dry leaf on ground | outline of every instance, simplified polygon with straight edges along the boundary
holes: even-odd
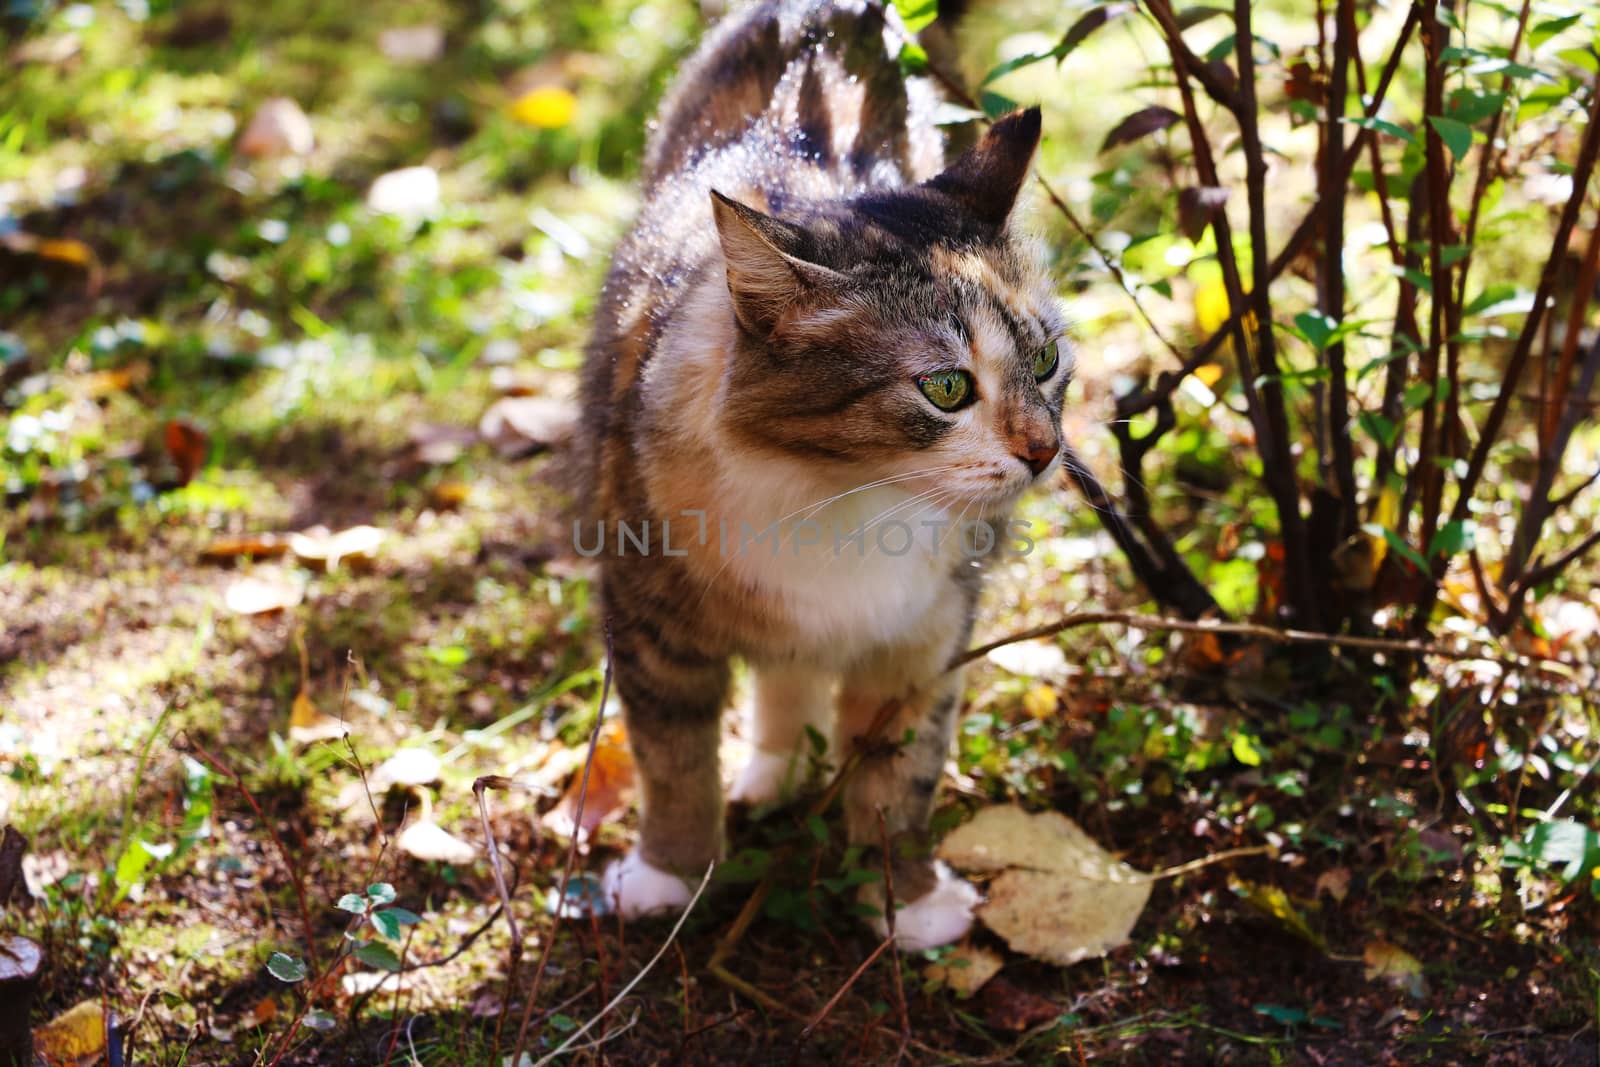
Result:
[[[581,821],[577,828],[581,838],[586,838],[603,822],[621,813],[631,800],[634,781],[634,766],[621,724],[614,722],[607,724],[596,744]],[[574,832],[579,795],[584,785],[581,760],[560,800],[542,819],[545,826],[557,834],[570,837]]]
[[[342,737],[347,731],[347,725],[341,720],[325,714],[318,709],[305,691],[301,690],[296,696],[291,709],[289,736],[291,740],[300,743],[308,743]]]
[[[257,558],[273,558],[283,555],[288,549],[287,542],[274,534],[261,534],[216,539],[200,551],[201,559],[210,562],[226,562],[248,557]]]
[[[438,780],[442,771],[442,761],[428,749],[417,747],[409,747],[398,750],[374,770],[369,779],[370,788],[376,794],[393,786],[421,786],[428,785]]]
[[[985,1023],[997,1029],[1020,1032],[1061,1015],[1062,1008],[1051,999],[1024,989],[1002,978],[997,978],[986,984],[979,999],[979,1005]]]
[[[419,860],[460,865],[470,863],[476,858],[477,851],[473,845],[451,834],[432,821],[422,820],[411,824],[401,834],[397,843],[401,851]]]
[[[1105,954],[1124,944],[1150,896],[1152,877],[1116,860],[1068,818],[1056,812],[1031,814],[1013,805],[986,809],[947,837],[938,850],[941,858],[967,872],[1004,871],[988,888],[987,900],[977,911],[979,918],[1015,950],[1062,966]]]
[[[439,465],[449,464],[459,458],[466,448],[476,443],[480,436],[475,428],[438,423],[419,423],[410,428],[408,435],[417,459],[423,463]]]
[[[527,396],[507,396],[493,403],[480,420],[479,433],[505,457],[521,456],[558,445],[570,438],[576,424],[577,412],[575,404],[568,400],[549,397]]]
[[[1002,969],[1003,961],[999,954],[989,949],[970,945],[961,945],[951,951],[938,962],[930,964],[924,971],[925,978],[942,984],[961,998],[968,998],[986,985]]]
[[[1316,880],[1314,891],[1318,897],[1325,892],[1337,903],[1342,903],[1348,895],[1353,874],[1347,867],[1335,867],[1323,872]]]
[[[384,531],[369,525],[361,525],[334,533],[320,526],[290,535],[288,540],[290,549],[302,564],[331,572],[337,570],[341,562],[358,563],[371,562],[388,536]]]
[[[53,1067],[91,1063],[99,1059],[105,1049],[105,1021],[99,1000],[84,1000],[34,1031],[35,1051],[43,1062]]]
[[[225,592],[225,605],[230,611],[245,615],[259,615],[288,609],[298,605],[303,597],[303,588],[300,583],[289,579],[287,575],[270,573],[240,578],[231,584]]]
[[[238,141],[237,147],[240,154],[260,158],[309,154],[313,148],[314,138],[310,121],[296,102],[289,98],[277,97],[265,101],[255,113]]]
[[[411,166],[388,172],[375,179],[368,191],[366,202],[369,209],[375,213],[415,220],[426,216],[438,209],[441,199],[441,187],[438,172],[430,166]]]
[[[442,54],[445,43],[445,32],[440,26],[423,24],[411,26],[389,28],[380,32],[378,38],[379,49],[386,58],[401,63],[423,64],[434,61]]]
[[[202,429],[191,422],[181,419],[174,419],[167,422],[164,429],[164,441],[167,453],[176,467],[180,484],[187,485],[202,467],[209,450],[209,435]]]
[[[1362,954],[1366,977],[1369,981],[1382,980],[1416,998],[1424,997],[1426,991],[1421,962],[1415,957],[1391,943],[1379,940],[1367,944]]]

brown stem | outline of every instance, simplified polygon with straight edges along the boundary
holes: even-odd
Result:
[[[1444,473],[1438,459],[1444,426],[1438,394],[1447,328],[1449,281],[1443,261],[1443,249],[1449,242],[1449,181],[1444,157],[1445,149],[1441,136],[1431,123],[1424,122],[1429,229],[1430,321],[1428,342],[1420,359],[1421,379],[1429,388],[1429,398],[1422,408],[1422,425],[1417,460],[1410,474],[1418,486],[1421,510],[1419,543],[1426,553],[1438,528],[1442,501]],[[1432,12],[1423,22],[1423,39],[1426,62],[1424,111],[1427,116],[1443,116],[1444,51],[1448,41],[1447,28]]]
[[[1578,157],[1572,174],[1573,190],[1562,212],[1549,256],[1542,271],[1532,307],[1527,316],[1505,370],[1502,385],[1481,427],[1477,444],[1472,451],[1465,474],[1461,478],[1451,518],[1455,521],[1467,519],[1477,485],[1486,467],[1489,455],[1500,434],[1512,397],[1516,395],[1568,247],[1600,150],[1600,75],[1591,89],[1590,108]],[[1417,604],[1413,617],[1413,628],[1424,624],[1437,594],[1437,581],[1427,583],[1425,595]]]
[[[1260,137],[1250,0],[1235,0],[1236,54],[1239,67],[1239,125],[1246,169],[1253,282],[1250,303],[1255,319],[1256,364],[1262,372],[1261,395],[1264,427],[1269,434],[1257,441],[1263,464],[1263,476],[1276,505],[1285,557],[1286,597],[1298,622],[1314,630],[1323,628],[1321,606],[1314,596],[1309,552],[1282,388],[1281,371],[1276,354],[1269,289],[1271,283],[1265,194],[1267,170]]]
[[[1544,524],[1555,509],[1549,494],[1573,434],[1584,415],[1587,400],[1600,374],[1600,336],[1589,346],[1576,388],[1565,392],[1559,424],[1548,447],[1541,451],[1539,466],[1524,507],[1503,569],[1502,580],[1511,590],[1510,615],[1519,613],[1521,597],[1535,582],[1522,582],[1523,571],[1541,535]]]
[[[1454,300],[1458,306],[1464,303],[1466,282],[1482,204],[1491,177],[1504,154],[1496,149],[1505,112],[1503,107],[1493,115],[1488,131],[1486,147],[1480,155],[1466,224],[1463,235],[1465,252],[1458,264],[1458,285]],[[1519,12],[1517,23],[1507,57],[1508,63],[1516,63],[1530,16],[1531,0],[1524,0]],[[1500,92],[1509,94],[1513,87],[1513,80],[1508,73],[1500,79]]]
[[[1343,322],[1345,295],[1343,256],[1346,200],[1343,183],[1345,148],[1343,130],[1350,58],[1354,47],[1354,0],[1337,0],[1332,62],[1330,73],[1323,167],[1323,187],[1318,196],[1326,202],[1323,232],[1324,250],[1320,307],[1323,314],[1336,322]],[[1340,498],[1341,537],[1354,536],[1358,527],[1357,500],[1353,450],[1349,427],[1349,403],[1344,344],[1342,340],[1329,345],[1325,355],[1329,372],[1327,434],[1331,447],[1330,465]]]

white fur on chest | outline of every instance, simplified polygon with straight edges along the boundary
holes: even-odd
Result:
[[[830,494],[810,480],[773,469],[778,463],[733,461],[725,463],[717,486],[714,512],[727,517],[718,530],[719,580],[732,579],[781,603],[797,645],[843,658],[857,653],[866,645],[897,643],[915,638],[928,621],[930,610],[950,592],[952,570],[962,561],[953,515],[936,501],[914,501],[914,493],[890,485],[857,492],[818,507]]]

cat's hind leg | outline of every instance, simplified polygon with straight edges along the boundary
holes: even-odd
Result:
[[[727,658],[708,656],[647,622],[617,611],[612,617],[612,670],[636,767],[640,814],[639,841],[627,857],[610,865],[603,874],[603,892],[613,907],[626,918],[684,907],[709,864],[722,857],[724,813],[718,764],[720,718],[729,683]]]
[[[796,665],[754,667],[754,698],[749,727],[751,756],[730,790],[730,801],[756,806],[792,799],[806,784],[812,767],[813,750],[806,727],[811,727],[827,737],[832,714],[833,676]]]

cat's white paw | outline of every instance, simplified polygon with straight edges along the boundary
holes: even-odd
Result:
[[[729,798],[732,803],[757,806],[775,803],[793,796],[798,782],[802,758],[795,752],[777,752],[752,747],[750,757],[729,791]]]
[[[627,919],[668,911],[680,911],[687,906],[692,896],[691,888],[676,875],[652,866],[634,850],[607,866],[602,875],[602,893],[614,911]]]
[[[976,888],[941,863],[937,865],[938,882],[926,895],[895,911],[895,937],[900,947],[907,951],[921,951],[954,942],[966,934],[973,923],[973,909],[983,900]],[[879,937],[888,935],[887,922],[881,915],[870,920]]]

